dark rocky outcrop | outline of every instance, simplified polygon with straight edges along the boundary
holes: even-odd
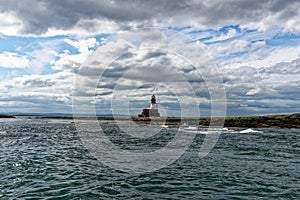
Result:
[[[0,118],[15,118],[15,117],[10,115],[0,114]]]
[[[296,113],[298,114],[286,115],[277,115],[261,116],[241,117],[236,117],[226,118],[225,121],[224,125],[227,127],[243,127],[264,128],[300,128],[300,113]]]
[[[300,112],[295,114],[287,115],[278,115],[258,116],[236,117],[216,118],[211,119],[209,118],[199,118],[199,125],[206,126],[212,125],[219,126],[224,124],[225,127],[237,127],[260,128],[300,128]],[[167,125],[174,124],[174,125],[179,124],[185,122],[190,125],[195,125],[195,119],[191,119],[169,118],[164,118],[163,120],[155,119],[133,118],[134,121],[146,123],[151,121],[151,123],[156,121],[157,123],[161,122]]]

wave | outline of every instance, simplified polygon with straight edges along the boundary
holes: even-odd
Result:
[[[234,131],[227,128],[217,127],[201,128],[190,126],[185,128],[180,128],[179,130],[184,132],[200,134],[220,134],[222,132],[230,132]]]
[[[183,129],[188,130],[198,130],[198,127],[189,126],[189,127]]]
[[[248,129],[246,129],[239,132],[240,133],[264,133],[262,131],[254,130],[250,128]]]
[[[6,135],[9,134],[5,131],[0,131],[0,135]]]

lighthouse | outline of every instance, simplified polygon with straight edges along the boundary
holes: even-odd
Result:
[[[143,109],[141,115],[140,113],[139,117],[160,117],[160,113],[158,111],[158,107],[156,103],[156,99],[155,95],[152,95],[151,97],[150,104],[150,108],[145,108]]]
[[[158,109],[156,102],[156,98],[155,95],[152,95],[150,103],[150,109]]]

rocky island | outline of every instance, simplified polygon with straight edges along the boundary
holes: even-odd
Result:
[[[217,118],[199,118],[199,126],[207,126],[216,124],[220,124],[224,119],[224,127],[237,127],[260,128],[300,128],[300,112],[295,114],[285,115],[284,114],[278,115],[256,116],[235,117]],[[180,118],[168,118],[170,117],[164,118],[146,118],[132,117],[133,121],[145,123],[152,121],[159,123],[159,122],[163,122],[167,125],[177,125],[181,123],[181,121],[195,123],[195,119],[190,119],[186,118],[183,120]]]
[[[11,115],[1,114],[0,113],[0,118],[15,118],[15,117]]]

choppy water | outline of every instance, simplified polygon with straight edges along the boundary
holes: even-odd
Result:
[[[254,132],[250,130],[241,132],[243,129],[228,130],[224,129],[215,147],[208,156],[202,159],[198,159],[198,152],[205,134],[198,134],[189,149],[182,157],[172,164],[157,171],[141,174],[130,174],[107,167],[93,157],[82,144],[72,121],[21,119],[0,119],[0,199],[259,199],[300,199],[300,129],[254,129],[261,132]],[[151,148],[155,149],[165,145],[174,137],[174,127],[162,129],[161,134],[145,139],[141,138],[135,140],[122,136],[112,124],[104,122],[103,126],[112,141],[123,148]]]

